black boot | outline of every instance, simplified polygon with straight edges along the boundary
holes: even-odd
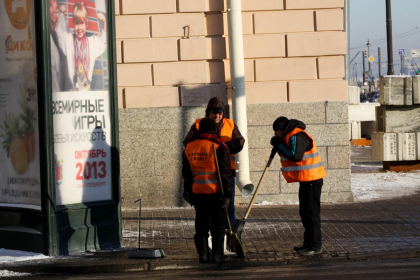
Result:
[[[223,261],[224,251],[223,245],[224,241],[224,240],[222,237],[221,239],[217,238],[212,238],[212,263],[220,263]]]
[[[194,239],[196,247],[197,252],[199,255],[199,262],[202,263],[210,262],[210,258],[208,244],[208,238],[206,237],[200,237],[194,236]]]

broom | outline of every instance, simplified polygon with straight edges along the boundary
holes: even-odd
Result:
[[[238,256],[239,257],[244,257],[245,253],[241,242],[236,233],[233,232],[232,229],[228,213],[227,207],[225,207],[225,211],[228,224],[229,228],[229,233],[227,233],[227,238],[230,245],[233,250]],[[218,175],[221,191],[223,196],[224,192],[220,173],[216,151],[214,143],[212,143],[213,151],[215,157],[216,167]]]
[[[268,170],[275,155],[277,150],[276,148],[273,148],[271,152],[270,156],[258,185],[249,204],[247,211],[243,219],[239,220],[239,219],[236,220],[233,227],[233,232],[241,241],[241,236],[245,225],[245,221],[247,218],[250,212],[257,195]]]

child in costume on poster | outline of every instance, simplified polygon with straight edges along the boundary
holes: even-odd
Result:
[[[103,23],[103,28],[101,34],[98,36],[86,36],[86,29],[89,23],[87,8],[82,0],[74,4],[73,13],[74,34],[71,32],[68,21],[65,17],[64,13],[66,9],[64,5],[59,7],[59,18],[56,30],[59,46],[66,57],[68,68],[68,84],[71,85],[68,91],[90,91],[91,89],[90,85],[92,80],[95,60],[107,50],[107,34],[106,19],[103,13],[97,13],[97,19]]]

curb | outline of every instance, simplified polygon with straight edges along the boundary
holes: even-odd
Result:
[[[420,259],[420,251],[391,251],[393,252],[370,253],[359,255],[326,258],[318,256],[287,260],[283,259],[275,260],[252,260],[248,261],[241,259],[231,259],[226,262],[219,264],[204,264],[189,260],[179,261],[170,261],[161,260],[154,262],[147,260],[143,260],[138,262],[116,263],[112,263],[101,260],[97,263],[84,264],[87,260],[80,259],[76,260],[79,264],[58,263],[27,263],[23,264],[15,263],[12,265],[4,265],[0,266],[0,270],[5,270],[22,273],[43,274],[91,274],[114,273],[129,272],[150,271],[179,270],[198,269],[202,270],[229,269],[235,269],[248,267],[274,266],[338,262],[355,261],[389,260],[400,259]]]

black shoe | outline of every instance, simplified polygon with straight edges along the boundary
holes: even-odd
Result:
[[[308,246],[304,244],[303,245],[299,247],[297,246],[294,247],[293,250],[298,252],[299,251],[303,250],[307,248],[308,248]]]
[[[298,252],[298,253],[303,256],[308,256],[317,255],[322,253],[322,249],[320,247],[319,249],[315,248],[307,248],[305,249]]]

